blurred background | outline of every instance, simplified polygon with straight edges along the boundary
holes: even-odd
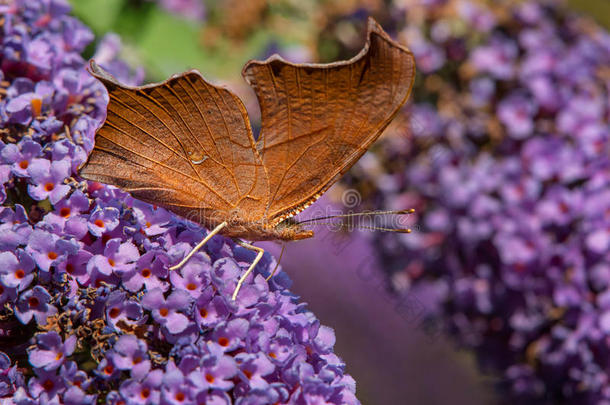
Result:
[[[373,16],[387,32],[414,52],[418,70],[412,99],[380,139],[343,180],[300,216],[313,217],[315,212],[355,212],[370,209],[417,209],[408,219],[388,218],[395,225],[413,227],[412,235],[362,231],[332,232],[322,226],[314,239],[287,244],[281,265],[294,281],[293,289],[337,335],[336,350],[357,382],[357,397],[365,404],[610,403],[610,159],[609,134],[610,96],[610,4],[607,0],[566,1],[400,0],[225,0],[72,0],[73,13],[92,29],[108,54],[118,52],[130,67],[132,84],[162,80],[171,75],[194,67],[213,83],[227,85],[245,101],[255,130],[260,127],[260,113],[253,93],[241,78],[241,68],[249,59],[263,59],[276,52],[292,62],[330,62],[353,57],[363,46],[367,16]],[[274,255],[280,254],[278,245],[265,244]],[[91,44],[87,57],[92,56],[97,44]]]

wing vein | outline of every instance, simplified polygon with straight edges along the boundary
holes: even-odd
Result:
[[[235,173],[232,171],[230,171],[232,179],[237,191],[237,194],[240,195],[240,190],[239,185],[235,176]],[[233,142],[228,126],[225,119],[224,114],[221,114],[223,119],[223,122],[227,132],[227,136],[230,141]],[[222,101],[226,108],[226,110],[230,111],[225,99],[224,98],[222,93],[217,89],[215,89],[216,92]],[[234,153],[234,150],[231,150],[231,159],[232,157],[231,164],[233,168],[235,165],[235,161],[233,153]]]
[[[199,106],[192,97],[188,91],[180,84],[183,89],[188,96],[196,107],[202,119],[216,149],[217,153],[220,158],[222,165],[226,167],[223,156],[220,152],[219,148],[213,133],[211,130],[206,118]],[[198,89],[195,88],[191,82],[187,80],[191,88],[196,94],[202,104],[206,104],[205,103]]]
[[[180,146],[187,160],[187,162],[191,167],[193,171],[203,183],[200,173],[196,169],[194,165],[190,159],[188,159],[188,152],[186,148],[178,136],[174,132],[165,122],[143,103],[140,104],[145,108],[163,124],[170,132]],[[156,104],[158,108],[162,110],[171,117],[171,114],[156,100],[144,91],[139,90],[139,94]],[[126,91],[125,93],[129,95]]]
[[[170,151],[180,158],[186,161],[188,160],[187,158],[168,145],[160,139],[154,136],[149,132],[136,124],[128,120],[123,116],[116,111],[109,110],[114,114],[129,124],[134,126],[147,135],[151,138],[158,142]],[[146,119],[145,116],[122,101],[118,99],[113,96],[113,100],[128,109],[139,115],[144,119]],[[123,134],[127,134],[124,130],[114,127],[115,129],[119,129]],[[110,125],[108,126],[113,126],[107,119],[105,123]]]
[[[206,183],[202,180],[191,176],[167,165],[132,150],[122,145],[107,137],[100,133],[98,135],[133,154],[169,170],[175,172],[184,176],[202,185],[208,189],[219,198],[230,206],[233,205],[226,200],[218,193]],[[100,150],[108,152],[112,152],[101,147],[95,146]]]
[[[206,156],[207,156],[215,163],[226,168],[224,165],[217,161],[214,157],[210,156],[209,152],[205,148],[203,144],[200,141],[198,137],[196,137],[193,131],[188,124],[184,119],[181,114],[177,111],[171,102],[161,93],[161,97],[162,97],[166,100],[179,117],[182,122],[187,129],[191,136],[197,143]],[[166,86],[172,94],[181,104],[191,117],[191,113],[180,97],[176,94],[172,88],[168,86]]]

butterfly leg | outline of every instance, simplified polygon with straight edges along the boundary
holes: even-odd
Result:
[[[281,261],[285,248],[286,244],[284,243],[282,243],[282,248],[280,254],[273,271],[272,272],[266,279],[266,281],[268,281],[273,277],[277,270]]]
[[[198,245],[193,248],[181,262],[176,265],[169,268],[169,270],[176,270],[183,266],[195,253],[199,250],[215,235],[227,225],[226,220],[217,226],[210,232],[206,236]]]
[[[236,240],[236,243],[245,248],[251,250],[258,252],[254,260],[248,269],[240,278],[236,286],[232,296],[232,300],[235,300],[240,289],[243,283],[247,277],[251,274],[255,267],[263,256],[264,251],[263,249],[239,240]]]

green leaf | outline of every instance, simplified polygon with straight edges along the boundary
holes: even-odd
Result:
[[[124,0],[69,0],[72,7],[72,13],[87,25],[98,35],[102,34],[110,30],[110,28],[114,23],[124,5]]]

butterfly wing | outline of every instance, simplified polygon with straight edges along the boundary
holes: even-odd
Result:
[[[173,77],[162,83],[138,87],[129,87],[121,84],[92,61],[90,65],[91,73],[103,83],[108,91],[109,99],[106,121],[97,132],[94,150],[80,173],[84,178],[118,186],[129,192],[136,198],[165,207],[194,221],[213,224],[223,219],[230,213],[237,214],[244,219],[254,220],[262,218],[264,204],[267,200],[269,191],[265,170],[255,148],[253,137],[245,108],[239,99],[229,91],[207,83],[197,71],[190,71]]]
[[[412,89],[415,71],[414,57],[410,51],[392,40],[373,19],[369,19],[366,45],[360,53],[349,61],[326,64],[291,64],[275,55],[263,62],[252,61],[245,66],[242,74],[255,91],[261,108],[262,130],[257,146],[269,176],[270,196],[267,218],[277,222],[298,212],[316,199],[356,162],[387,126],[407,99]]]

